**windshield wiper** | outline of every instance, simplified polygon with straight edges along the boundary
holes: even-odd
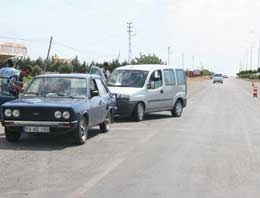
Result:
[[[36,96],[40,94],[36,92],[27,92],[23,94],[23,96],[30,95],[36,95]]]
[[[73,99],[85,99],[87,97],[85,96],[75,96],[69,95],[71,96],[66,96]]]
[[[45,97],[54,96],[65,97],[66,95],[67,94],[57,93],[49,93],[45,95]]]

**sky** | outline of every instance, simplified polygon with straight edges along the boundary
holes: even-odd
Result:
[[[252,47],[252,69],[257,68],[258,58],[258,49],[260,33],[260,0],[254,0],[54,0],[0,0],[1,9],[0,16],[0,41],[16,42],[25,44],[28,49],[28,56],[33,58],[46,57],[50,36],[53,36],[53,45],[51,51],[51,55],[55,54],[67,58],[78,56],[81,61],[108,61],[120,57],[120,61],[127,60],[128,52],[128,43],[127,22],[132,22],[135,35],[132,39],[132,46],[133,58],[141,53],[146,54],[155,54],[164,60],[168,61],[168,47],[170,47],[170,65],[177,67],[182,67],[182,53],[184,57],[184,67],[189,69],[206,68],[216,72],[220,72],[230,75],[237,73],[241,69],[250,68],[250,52]]]

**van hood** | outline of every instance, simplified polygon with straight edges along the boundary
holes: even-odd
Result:
[[[111,93],[115,94],[119,94],[132,95],[136,94],[142,90],[144,88],[140,88],[124,87],[112,87],[110,86],[108,87]]]

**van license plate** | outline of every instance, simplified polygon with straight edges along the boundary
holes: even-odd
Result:
[[[24,131],[28,133],[49,133],[50,131],[50,127],[38,127],[26,126],[25,128],[24,126]]]

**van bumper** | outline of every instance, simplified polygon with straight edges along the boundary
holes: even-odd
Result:
[[[132,116],[136,106],[138,102],[134,101],[122,100],[118,100],[117,103],[117,108],[114,115],[117,116],[127,117],[131,117]]]
[[[187,98],[184,98],[183,101],[183,107],[184,109],[187,105]]]

